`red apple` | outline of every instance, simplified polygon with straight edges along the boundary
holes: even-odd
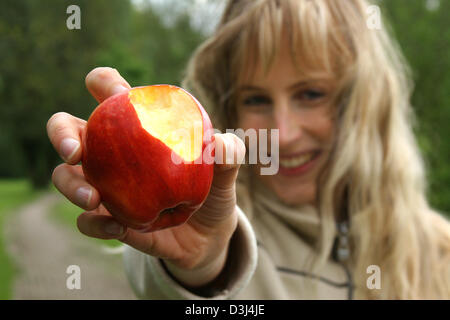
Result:
[[[191,95],[181,88],[170,85],[155,85],[134,88],[106,99],[94,111],[89,118],[83,141],[83,152],[82,165],[86,180],[100,192],[102,203],[117,220],[128,227],[144,232],[150,232],[179,225],[187,221],[194,212],[200,208],[209,193],[213,176],[214,147],[211,121],[200,103]]]

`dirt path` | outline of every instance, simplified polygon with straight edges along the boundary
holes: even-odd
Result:
[[[62,197],[52,193],[43,196],[12,214],[6,224],[5,235],[6,249],[14,264],[19,269],[13,285],[12,299],[136,299],[128,283],[124,272],[121,254],[108,254],[103,251],[102,247],[95,242],[80,234],[77,230],[73,230],[49,218],[52,206],[58,201],[62,201]],[[68,278],[73,276],[73,271],[67,274],[67,268],[71,265],[79,266],[81,289],[68,289],[66,283]]]

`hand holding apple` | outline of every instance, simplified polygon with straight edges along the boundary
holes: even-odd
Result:
[[[183,89],[169,85],[156,85],[135,88],[113,96],[102,102],[95,110],[89,118],[83,139],[82,168],[87,181],[100,191],[102,202],[111,214],[121,223],[136,230],[147,232],[176,226],[186,222],[194,212],[200,208],[209,193],[213,176],[214,149],[212,125],[207,114],[197,100]]]
[[[57,113],[50,118],[47,125],[48,135],[55,148],[66,162],[55,168],[52,178],[57,189],[71,201],[87,211],[81,214],[78,219],[78,227],[81,232],[89,236],[105,239],[117,239],[145,253],[162,258],[174,269],[178,268],[181,272],[177,273],[179,280],[190,286],[199,286],[212,280],[220,271],[225,261],[228,244],[237,224],[237,215],[235,210],[236,198],[234,184],[240,164],[214,164],[211,188],[207,198],[187,222],[179,226],[149,233],[138,232],[119,223],[101,203],[100,193],[87,180],[79,163],[85,154],[83,138],[86,134],[86,121],[72,116],[66,113]],[[115,94],[128,91],[130,87],[115,69],[108,68],[96,68],[86,77],[86,84],[90,92],[100,103]],[[229,134],[216,134],[214,144],[216,149],[221,148],[228,149],[222,153],[235,152],[241,160],[245,153],[244,144],[236,136]]]

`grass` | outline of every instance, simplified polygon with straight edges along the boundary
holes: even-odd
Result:
[[[61,201],[56,204],[52,211],[51,216],[54,220],[62,224],[79,232],[77,228],[77,217],[84,211],[67,200],[65,201]],[[110,247],[116,247],[122,244],[119,240],[106,240],[94,238],[89,238],[101,245],[104,245]]]
[[[0,247],[0,299],[5,300],[11,298],[12,290],[11,292],[12,281],[16,270],[11,260],[8,256],[5,250],[5,241],[3,232],[7,217],[14,214],[14,209],[36,198],[40,193],[33,190],[27,180],[23,179],[18,180],[0,180]]]

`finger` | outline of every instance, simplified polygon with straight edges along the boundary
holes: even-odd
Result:
[[[47,134],[53,146],[63,160],[70,164],[77,164],[81,159],[82,151],[80,147],[82,143],[80,143],[83,130],[85,130],[86,125],[86,121],[64,112],[57,112],[47,121]]]
[[[178,233],[183,237],[187,238],[192,230],[182,232],[181,229],[187,229],[183,226],[176,226],[176,227],[145,233],[129,228],[120,236],[116,239],[136,249],[149,255],[163,259],[173,259],[178,260],[184,254],[182,246],[173,246],[168,243],[178,242],[175,235],[174,229],[179,229]]]
[[[233,185],[236,179],[240,165],[244,162],[246,149],[245,145],[241,139],[232,133],[226,133],[224,134],[215,134],[215,162],[214,171],[213,186],[221,188],[228,188]]]
[[[126,91],[131,88],[127,81],[121,76],[117,70],[112,68],[106,67],[99,67],[94,69],[87,75],[85,80],[86,86],[89,91],[96,100],[100,103],[109,97],[118,93]]]
[[[90,237],[102,239],[118,239],[126,232],[127,228],[115,220],[111,215],[103,213],[99,210],[83,212],[77,219],[77,226],[80,232]]]
[[[173,242],[174,233],[172,229],[166,229],[148,233],[144,233],[128,228],[117,221],[106,209],[102,204],[99,207],[94,210],[85,212],[80,215],[77,220],[77,226],[80,232],[87,236],[102,239],[116,239],[144,253],[163,259],[176,259],[182,256],[183,252],[177,246],[165,253],[159,249],[164,246],[168,239]],[[182,228],[183,226],[173,227],[176,228]],[[161,243],[163,240],[164,244]]]
[[[102,239],[116,239],[142,252],[162,258],[166,258],[166,256],[160,255],[154,247],[156,243],[154,233],[142,233],[120,224],[102,205],[95,210],[82,213],[77,220],[77,226],[80,232],[90,237]],[[167,233],[167,230],[162,230],[157,233]]]
[[[96,208],[100,205],[100,195],[97,190],[86,181],[80,165],[74,166],[66,164],[61,164],[54,169],[52,176],[52,180],[56,188],[69,200],[76,205],[86,210],[92,210]]]

